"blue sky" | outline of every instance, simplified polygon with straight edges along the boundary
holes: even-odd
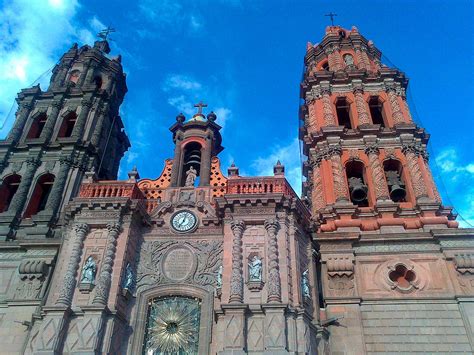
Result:
[[[288,178],[298,192],[301,183],[299,145],[297,141],[299,92],[306,42],[319,42],[329,21],[324,15],[330,11],[337,12],[336,23],[349,29],[353,24],[383,52],[389,61],[407,73],[411,80],[409,101],[417,121],[431,133],[431,165],[445,203],[454,205],[463,218],[474,224],[474,148],[471,142],[473,135],[473,6],[470,0],[430,1],[286,1],[204,0],[198,1],[120,0],[114,1],[70,0],[0,0],[0,122],[3,126],[0,133],[3,137],[13,123],[13,116],[8,114],[18,89],[28,86],[49,69],[73,42],[93,44],[96,33],[106,25],[116,28],[111,55],[122,54],[129,91],[120,110],[133,146],[121,163],[121,178],[136,164],[142,177],[155,178],[161,173],[164,159],[172,156],[173,148],[169,128],[181,110],[188,116],[193,112],[192,104],[202,99],[217,113],[222,129],[224,150],[220,156],[225,170],[233,160],[244,175],[270,175],[274,164],[278,158],[286,165]],[[41,81],[43,89],[48,78],[47,73]]]

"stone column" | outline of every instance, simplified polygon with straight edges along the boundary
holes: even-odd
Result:
[[[50,113],[47,118],[46,122],[41,133],[40,138],[44,141],[46,141],[50,139],[54,129],[60,110],[62,106],[62,99],[54,99],[51,104],[52,109]]]
[[[363,60],[363,59],[360,46],[356,46],[355,49],[355,53],[357,60],[358,64],[358,68],[361,69],[367,69],[367,68]]]
[[[341,160],[342,149],[338,146],[329,146],[327,153],[330,158],[334,184],[334,190],[336,201],[349,201],[349,192],[345,177],[344,170]]]
[[[311,198],[312,205],[314,210],[318,211],[324,208],[326,204],[324,195],[321,172],[321,166],[320,166],[322,159],[319,153],[316,158],[312,162],[312,175],[313,179],[312,183]]]
[[[82,86],[85,83],[90,83],[86,81],[89,73],[89,69],[93,60],[91,59],[89,59],[86,63],[80,76],[77,84],[78,86]]]
[[[369,58],[367,54],[367,48],[364,46],[362,46],[361,49],[361,54],[362,60],[366,69],[366,70],[370,71],[371,69],[371,64]]]
[[[82,99],[81,104],[81,110],[73,129],[71,136],[74,138],[79,139],[77,140],[82,139],[84,129],[88,115],[92,106],[92,98],[89,94]]]
[[[398,100],[398,95],[396,94],[396,90],[394,86],[392,85],[388,85],[386,86],[386,90],[389,99],[392,112],[392,115],[393,121],[395,125],[403,123],[405,123],[404,119],[403,114],[401,111]]]
[[[21,214],[27,199],[30,188],[37,168],[41,163],[39,159],[35,158],[30,158],[26,160],[27,167],[25,173],[22,177],[18,188],[12,200],[8,209],[8,213],[15,215]]]
[[[61,201],[63,197],[63,193],[66,182],[70,168],[73,162],[68,158],[62,157],[64,158],[60,158],[60,166],[58,174],[55,178],[52,188],[43,212],[40,213],[45,214],[49,214],[54,215],[57,211],[60,205]]]
[[[410,109],[408,105],[405,89],[403,89],[402,92],[402,101],[410,123],[413,123],[413,118],[411,114]]]
[[[116,253],[116,249],[117,239],[119,235],[121,227],[121,223],[116,222],[107,224],[108,233],[106,249],[105,253],[105,257],[102,263],[101,274],[100,274],[96,288],[96,292],[95,296],[93,300],[93,304],[97,304],[105,306],[108,300],[111,283],[112,275],[112,270]]]
[[[8,136],[7,141],[12,142],[17,142],[20,138],[29,115],[34,106],[32,102],[23,102],[19,104],[19,109],[17,112],[15,123]]]
[[[339,49],[336,45],[334,48],[333,46],[333,51],[332,55],[334,56],[334,61],[336,66],[335,70],[337,71],[341,71],[344,68],[342,59],[340,54]]]
[[[89,230],[88,224],[83,223],[78,223],[73,226],[74,236],[72,239],[72,249],[68,264],[61,288],[59,297],[56,301],[56,304],[59,305],[70,306],[71,304],[75,286],[76,286],[76,275],[82,251],[84,240]]]
[[[242,269],[243,265],[242,258],[242,237],[245,230],[245,224],[242,220],[231,221],[231,227],[233,234],[232,261],[232,270],[230,288],[230,294],[229,303],[243,303],[243,280]]]
[[[363,94],[363,90],[362,85],[355,86],[353,91],[355,96],[356,109],[357,109],[359,125],[365,125],[370,124],[372,123],[368,112],[367,105],[364,99]]]
[[[429,155],[427,151],[423,149],[421,152],[421,155],[423,159],[424,166],[425,172],[426,170],[426,175],[428,179],[428,183],[431,184],[435,201],[441,204],[442,201],[436,184],[433,178],[432,172],[429,165]]]
[[[171,180],[170,185],[173,187],[177,187],[179,184],[179,174],[182,164],[182,153],[181,142],[182,138],[179,134],[176,136],[175,145],[174,156],[171,174]]]
[[[332,71],[337,71],[337,64],[335,60],[334,53],[334,49],[332,48],[327,48],[325,51],[326,54],[328,59],[329,70]]]
[[[97,119],[96,124],[94,128],[94,131],[91,138],[91,144],[96,148],[98,148],[105,120],[106,120],[109,108],[107,103],[106,105],[105,103],[96,111]]]
[[[200,181],[199,185],[202,186],[208,186],[210,183],[211,160],[211,144],[212,142],[210,137],[209,136],[206,140],[205,146],[201,149],[201,154],[200,177]]]
[[[327,126],[335,126],[337,125],[330,98],[330,93],[331,93],[329,88],[321,88],[321,92],[323,104],[323,109],[324,125]]]
[[[279,268],[279,260],[278,243],[277,234],[279,227],[279,222],[275,219],[267,219],[264,224],[268,237],[268,269],[267,292],[268,292],[267,301],[269,303],[281,303],[281,284]]]
[[[415,145],[413,144],[403,145],[402,151],[406,156],[408,168],[412,184],[416,199],[417,200],[428,197],[428,195],[418,160],[418,156],[420,155],[420,149]]]
[[[365,152],[369,159],[369,163],[372,174],[372,178],[376,200],[388,200],[390,196],[384,170],[380,162],[379,157],[379,150],[377,145],[375,144],[366,147]]]
[[[61,62],[58,66],[57,71],[54,76],[54,81],[51,85],[56,88],[61,87],[64,83],[69,69],[70,63]]]

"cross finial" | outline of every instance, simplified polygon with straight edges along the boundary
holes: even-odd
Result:
[[[198,108],[198,113],[196,113],[202,115],[202,109],[203,107],[207,107],[208,105],[203,103],[202,100],[198,103],[193,106]]]
[[[110,33],[115,32],[117,31],[109,26],[108,27],[100,31],[97,36],[103,40],[105,41],[107,40]]]
[[[334,17],[338,15],[337,14],[330,12],[330,13],[325,15],[326,17],[330,17],[332,27],[333,25],[334,27]]]

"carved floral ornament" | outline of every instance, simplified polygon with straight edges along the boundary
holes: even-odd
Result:
[[[402,293],[409,293],[418,290],[422,289],[425,285],[425,283],[418,271],[418,267],[413,263],[407,260],[400,261],[390,262],[387,266],[385,272],[385,280],[388,285],[390,289],[398,291]]]

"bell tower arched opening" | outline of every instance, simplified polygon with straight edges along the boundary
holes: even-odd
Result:
[[[399,160],[392,159],[388,159],[383,164],[385,175],[387,183],[389,189],[390,199],[395,202],[405,202],[407,196],[406,187],[402,175],[402,165]]]
[[[362,162],[358,161],[351,161],[346,164],[346,172],[350,195],[351,202],[360,207],[366,207],[369,205],[368,196],[368,186],[367,186],[364,174],[364,166]]]
[[[201,166],[201,154],[202,146],[197,142],[189,142],[184,148],[183,157],[182,174],[181,172],[180,186],[194,186],[199,183],[200,178]],[[193,177],[189,176],[193,173]]]

